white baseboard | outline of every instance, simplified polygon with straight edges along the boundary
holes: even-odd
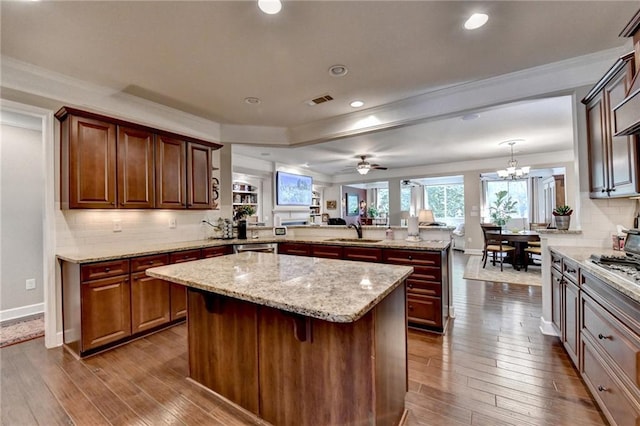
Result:
[[[482,249],[465,249],[464,254],[471,255],[482,255],[483,251]]]
[[[554,336],[558,336],[558,335],[554,327],[552,322],[548,321],[546,321],[542,316],[540,319],[540,323],[539,328],[541,333],[545,335]]]
[[[0,321],[12,320],[32,315],[38,314],[44,312],[44,303],[40,303],[31,305],[15,308],[0,311]]]

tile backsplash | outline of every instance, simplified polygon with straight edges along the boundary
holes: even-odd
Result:
[[[214,235],[215,231],[208,225],[201,222],[204,218],[213,223],[220,217],[220,211],[147,210],[64,210],[56,209],[56,247],[60,249],[89,247],[98,244],[105,246],[133,243],[167,243],[205,239]],[[171,228],[169,224],[175,221],[175,228]],[[114,231],[115,227],[120,227],[121,231]]]

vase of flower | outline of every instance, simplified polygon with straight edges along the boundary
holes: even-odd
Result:
[[[570,226],[570,221],[573,210],[569,206],[565,205],[563,206],[559,206],[554,209],[552,213],[554,217],[557,230],[568,230]]]

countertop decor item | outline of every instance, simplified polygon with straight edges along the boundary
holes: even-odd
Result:
[[[234,221],[235,220],[240,220],[255,213],[255,209],[253,206],[249,205],[241,205],[243,206],[238,206],[235,211]]]
[[[555,221],[557,230],[568,230],[570,225],[570,218],[573,211],[571,207],[567,205],[558,206],[552,211]]]

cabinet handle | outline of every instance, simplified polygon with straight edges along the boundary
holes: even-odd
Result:
[[[153,260],[149,260],[148,263],[150,265],[151,265],[155,262]]]
[[[413,289],[413,285],[411,283],[410,285],[409,283],[408,288]]]
[[[409,310],[413,310],[413,308],[414,310],[413,305],[409,305]]]
[[[408,257],[408,260],[412,260],[412,256],[410,254]]]
[[[567,267],[566,272],[569,273],[573,274],[577,272],[575,269],[572,269],[568,268]]]
[[[606,336],[601,333],[597,335],[600,340],[603,340],[610,339],[610,336]]]
[[[597,388],[597,390],[600,392],[604,392],[609,390],[605,387],[601,385],[600,384]]]
[[[603,188],[601,191],[601,193],[608,192],[608,191]]]
[[[105,267],[105,272],[109,272],[110,270],[110,268],[109,267]]]
[[[115,205],[115,202],[110,202],[110,205]]]

